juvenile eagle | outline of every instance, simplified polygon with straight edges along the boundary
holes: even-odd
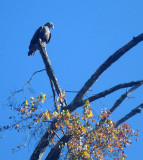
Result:
[[[54,27],[53,23],[49,22],[47,23],[43,26],[39,27],[32,38],[30,43],[29,48],[28,56],[33,56],[37,49],[38,50],[39,50],[38,47],[39,40],[44,44],[46,45],[50,40],[51,38],[50,28],[54,29]]]

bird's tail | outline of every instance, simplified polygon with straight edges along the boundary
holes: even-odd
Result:
[[[30,50],[29,49],[28,56],[33,56],[34,54],[34,52]]]

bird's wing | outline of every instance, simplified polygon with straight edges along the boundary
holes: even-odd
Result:
[[[37,43],[37,41],[39,38],[41,34],[43,27],[44,26],[42,26],[38,28],[35,33],[31,40],[30,44],[29,49],[30,47],[31,46]]]
[[[46,44],[50,41],[51,35],[49,28],[50,27],[44,26],[43,26],[40,32],[39,39],[40,37],[42,41],[45,42],[46,42]]]

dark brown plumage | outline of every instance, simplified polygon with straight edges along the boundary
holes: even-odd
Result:
[[[38,50],[39,50],[38,47],[39,40],[44,44],[45,44],[46,46],[47,42],[48,44],[51,38],[50,28],[54,29],[54,27],[53,23],[49,22],[45,24],[45,25],[38,28],[33,37],[31,40],[29,47],[28,57],[29,56],[33,56],[37,49]]]

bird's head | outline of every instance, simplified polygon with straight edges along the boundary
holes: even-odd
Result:
[[[48,26],[50,28],[54,29],[54,26],[52,22],[49,22],[47,23],[43,26]]]

